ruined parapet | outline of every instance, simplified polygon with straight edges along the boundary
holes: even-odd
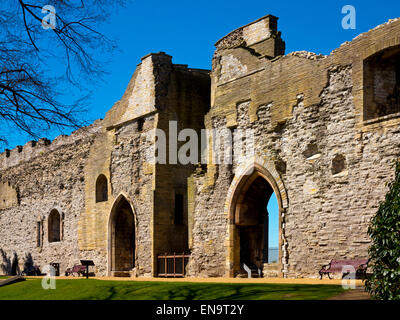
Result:
[[[288,54],[288,56],[293,56],[305,59],[314,60],[321,60],[327,58],[327,56],[322,54],[317,54],[313,52],[303,51],[296,51]]]
[[[277,28],[278,24],[278,18],[272,15],[268,15],[233,31],[224,37],[215,44],[217,50],[231,49],[241,47],[249,49],[256,55],[260,57],[266,57],[271,59],[285,54],[285,43],[281,38],[281,32],[279,32]]]
[[[400,22],[400,18],[396,18],[394,19],[390,19],[386,22],[375,27],[366,32],[362,33],[358,35],[350,41],[346,41],[343,43],[337,48],[332,51],[331,54],[333,54],[341,50],[345,47],[354,44],[355,42],[364,40],[364,38],[366,38],[377,31],[381,30],[387,33],[392,33],[387,29],[392,27],[396,29],[396,25]],[[395,33],[394,31],[393,34]]]
[[[70,135],[61,135],[57,137],[52,141],[46,138],[42,138],[37,141],[32,140],[28,142],[23,146],[18,146],[11,150],[6,149],[3,153],[0,154],[0,170],[5,170],[36,158],[59,149],[59,148],[76,143],[85,139],[96,133],[100,128],[101,121],[97,120],[91,125],[87,127],[76,130]]]

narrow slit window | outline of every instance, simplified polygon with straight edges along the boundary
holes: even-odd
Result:
[[[38,220],[36,225],[37,237],[37,247],[41,247],[41,222],[39,221]]]

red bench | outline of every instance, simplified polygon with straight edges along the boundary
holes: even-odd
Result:
[[[80,265],[74,265],[73,269],[69,268],[65,271],[65,275],[67,276],[72,275],[73,277],[76,273],[79,277],[80,275],[84,276],[86,273],[86,266]]]
[[[356,276],[361,276],[365,277],[366,276],[366,272],[368,265],[368,259],[341,260],[337,260],[333,259],[328,265],[324,265],[319,272],[320,277],[322,278],[324,274],[328,275],[329,279],[332,279],[330,275],[330,273],[342,273],[342,278],[343,278],[350,273],[348,269],[344,268],[345,266],[349,266],[353,267],[356,272]]]

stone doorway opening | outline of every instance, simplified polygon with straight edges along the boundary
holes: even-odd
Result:
[[[267,175],[259,171],[255,171],[253,174],[243,177],[242,181],[238,185],[232,198],[231,211],[232,240],[233,264],[232,276],[247,277],[250,270],[252,277],[280,277],[282,268],[281,259],[281,217],[280,213],[281,209],[279,193],[275,192],[276,188]]]
[[[121,197],[114,207],[111,214],[109,228],[110,235],[109,242],[110,268],[110,272],[112,276],[130,276],[130,272],[135,268],[135,223],[134,214],[130,204],[125,197]]]

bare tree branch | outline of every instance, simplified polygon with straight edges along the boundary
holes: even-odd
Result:
[[[4,143],[7,133],[3,132],[1,123],[4,122],[19,129],[35,138],[40,136],[41,130],[54,129],[78,128],[86,124],[82,116],[85,111],[83,107],[88,95],[84,94],[75,102],[71,104],[62,103],[62,93],[66,86],[79,86],[80,92],[85,92],[85,85],[92,84],[94,79],[100,79],[105,71],[103,67],[105,61],[99,61],[107,57],[116,47],[115,43],[96,30],[99,24],[107,19],[110,11],[124,4],[124,0],[115,1],[109,0],[48,0],[44,1],[26,0],[14,0],[0,3],[0,141]],[[56,10],[55,16],[56,24],[53,28],[46,30],[42,29],[42,5],[52,5]],[[64,74],[59,74],[48,69],[48,65],[56,63],[64,66]]]

